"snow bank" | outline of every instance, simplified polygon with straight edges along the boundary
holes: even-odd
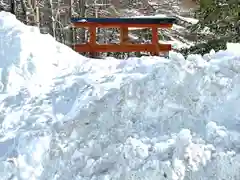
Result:
[[[76,180],[134,180],[138,179],[165,180],[199,180],[206,179],[217,180],[221,179],[240,180],[240,135],[239,131],[240,115],[239,106],[240,70],[240,56],[233,49],[239,49],[240,45],[230,45],[228,51],[212,52],[203,57],[196,55],[190,55],[186,61],[182,55],[171,52],[170,59],[155,57],[132,58],[124,61],[109,58],[105,60],[92,60],[78,55],[70,49],[56,42],[49,35],[40,35],[37,29],[23,25],[8,13],[0,12],[0,59],[2,90],[0,97],[0,116],[1,120],[0,139],[0,153],[1,179],[61,180],[67,179]]]

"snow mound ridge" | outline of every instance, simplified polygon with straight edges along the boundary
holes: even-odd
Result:
[[[65,179],[80,180],[134,180],[138,179],[165,180],[198,180],[207,179],[216,180],[221,179],[236,180],[240,178],[239,128],[240,114],[239,110],[240,57],[235,50],[240,44],[230,44],[228,51],[212,52],[204,56],[190,55],[186,61],[181,54],[171,52],[169,59],[154,57],[133,58],[126,60],[118,60],[111,58],[104,60],[96,60],[88,59],[77,54],[68,48],[54,41],[50,36],[42,35],[34,28],[25,26],[15,19],[14,15],[4,12],[0,12],[0,37],[1,43],[0,64],[2,71],[1,81],[4,89],[0,95],[0,116],[1,120],[0,139],[0,153],[1,179],[61,180]],[[35,68],[31,69],[29,64]]]
[[[72,68],[72,64],[81,63],[83,62],[84,58],[79,55],[69,48],[61,44],[56,42],[50,35],[46,35],[40,34],[39,29],[35,27],[26,26],[19,21],[18,22],[14,16],[6,12],[0,12],[0,24],[1,30],[0,37],[1,41],[0,46],[0,58],[1,62],[0,66],[1,70],[2,91],[14,92],[20,89],[30,82],[37,86],[41,89],[41,86],[47,84],[51,85],[53,78],[63,70],[71,72],[73,67]],[[71,59],[70,60],[68,54],[71,54]],[[53,47],[52,44],[56,44]],[[31,91],[34,93],[34,90]]]

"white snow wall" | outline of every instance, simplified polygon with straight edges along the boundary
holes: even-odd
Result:
[[[77,54],[67,47],[56,42],[49,35],[41,35],[36,28],[28,27],[17,21],[13,15],[5,12],[0,12],[0,57],[1,79],[0,110],[0,175],[2,180],[13,179],[30,180],[108,180],[112,179],[119,180],[164,180],[217,180],[221,179],[240,180],[240,136],[239,131],[240,113],[239,109],[240,81],[240,57],[237,51],[240,47],[240,44],[229,44],[229,49],[225,51],[213,52],[202,57],[197,55],[190,55],[186,61],[182,56],[171,51],[169,59],[154,57],[133,58],[126,60],[118,60],[111,58],[104,60],[98,60],[88,59]]]

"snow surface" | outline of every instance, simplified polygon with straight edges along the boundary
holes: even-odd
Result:
[[[240,180],[240,113],[239,109],[240,101],[240,63],[239,44],[229,44],[227,51],[211,52],[203,56],[197,55],[191,55],[185,60],[181,54],[171,52],[169,59],[158,57],[131,58],[127,60],[117,60],[110,57],[104,60],[89,59],[79,55],[67,47],[54,41],[49,35],[41,35],[36,28],[28,27],[17,21],[13,15],[5,12],[0,12],[0,65],[1,71],[0,120],[1,124],[0,135],[0,172],[1,180],[117,180],[224,180]]]
[[[197,24],[199,20],[194,18],[187,17],[179,16],[181,15],[177,15],[175,16],[187,22],[189,22],[193,24]]]
[[[174,34],[174,32],[183,32],[188,33],[186,28],[182,26],[175,24],[173,24],[173,26],[170,30],[166,30],[170,32],[169,33],[165,33],[172,39],[170,40],[165,40],[163,39],[159,40],[159,43],[166,44],[171,44],[173,49],[176,50],[178,49],[179,50],[183,48],[188,48],[192,46],[194,46],[195,42],[191,42],[187,40],[184,42],[178,38],[174,38],[171,34]],[[187,22],[191,24],[195,24],[199,21],[198,20],[193,18],[185,17],[178,15],[174,15],[178,18]],[[155,14],[157,15],[147,16],[140,15],[138,16],[134,16],[132,17],[141,18],[150,18],[169,17],[165,14]],[[129,28],[129,30],[143,29],[145,28]],[[161,34],[161,32],[163,30],[159,30]]]

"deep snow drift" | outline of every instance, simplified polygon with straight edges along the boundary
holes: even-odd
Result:
[[[79,55],[67,47],[56,42],[49,35],[40,35],[36,28],[28,27],[19,22],[10,13],[0,12],[0,57],[1,79],[0,110],[1,125],[0,134],[0,172],[1,180],[118,180],[211,180],[240,180],[240,113],[239,109],[240,101],[240,55],[236,52],[240,48],[239,44],[230,44],[228,50],[216,53],[212,52],[203,57],[191,54],[185,62],[181,55],[171,52],[170,59],[155,57],[132,58],[127,60],[118,60],[111,58],[104,60],[92,60]]]

